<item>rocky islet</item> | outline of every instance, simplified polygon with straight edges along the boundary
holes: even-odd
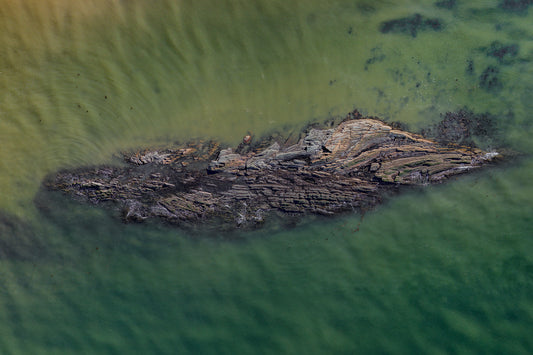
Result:
[[[290,144],[283,140],[265,139],[252,145],[249,136],[235,149],[223,147],[216,141],[194,141],[179,147],[157,150],[149,149],[124,156],[128,166],[101,166],[62,171],[47,179],[45,184],[49,189],[61,191],[91,203],[111,206],[120,210],[125,221],[163,220],[171,224],[184,226],[197,225],[206,221],[232,228],[258,226],[271,215],[298,216],[309,214],[329,215],[345,211],[366,209],[380,203],[384,192],[396,191],[402,186],[423,185],[443,182],[452,176],[476,170],[500,156],[495,152],[486,152],[475,148],[445,145],[393,127],[375,118],[365,118],[356,112],[350,114],[339,124],[329,128],[310,128],[296,143]]]

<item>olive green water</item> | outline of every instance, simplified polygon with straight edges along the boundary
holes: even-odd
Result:
[[[206,354],[289,353],[300,354],[362,353],[531,353],[533,349],[533,169],[531,138],[533,117],[533,8],[520,13],[501,10],[498,1],[458,1],[451,10],[428,1],[157,1],[93,1],[75,5],[65,0],[28,1],[0,0],[0,338],[0,354]],[[250,130],[256,137],[275,129],[297,130],[309,122],[344,114],[355,108],[391,121],[401,121],[415,131],[438,121],[440,114],[463,107],[497,116],[497,133],[477,144],[487,149],[512,148],[524,157],[441,186],[408,191],[363,216],[355,214],[329,219],[311,220],[296,227],[272,226],[264,230],[206,237],[160,226],[125,225],[104,211],[39,189],[42,178],[58,169],[111,162],[120,150],[183,141],[193,137],[215,138],[234,145]],[[404,33],[380,33],[381,22],[417,14],[440,19],[443,29]],[[517,48],[499,59],[488,54],[494,41]],[[497,68],[488,85],[479,78],[488,67]]]

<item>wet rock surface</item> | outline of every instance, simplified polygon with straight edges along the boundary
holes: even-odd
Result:
[[[390,126],[377,119],[364,118],[354,111],[341,123],[330,128],[310,128],[298,141],[266,139],[252,146],[244,142],[235,149],[220,146],[217,142],[196,141],[180,147],[160,150],[146,150],[126,155],[127,167],[100,166],[60,172],[44,181],[47,188],[61,191],[86,201],[120,209],[125,221],[144,221],[148,219],[159,219],[177,225],[195,225],[208,221],[232,227],[261,225],[270,215],[299,216],[307,214],[329,215],[345,211],[367,209],[379,203],[384,192],[394,191],[404,185],[423,185],[443,182],[450,177],[477,169],[494,160],[499,154],[471,148],[445,146],[417,135]]]

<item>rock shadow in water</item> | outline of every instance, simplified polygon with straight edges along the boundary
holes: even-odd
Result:
[[[48,246],[38,235],[35,229],[28,223],[13,215],[0,211],[0,260],[21,261],[33,261],[45,258],[48,254]]]

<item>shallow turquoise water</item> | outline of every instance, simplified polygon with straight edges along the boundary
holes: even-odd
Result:
[[[519,13],[501,10],[498,1],[457,2],[452,10],[437,6],[431,1],[311,1],[307,2],[257,1],[207,1],[115,2],[97,1],[80,6],[62,2],[4,1],[0,7],[0,287],[0,354],[247,353],[532,353],[533,320],[533,175],[530,140],[533,84],[533,9]],[[307,122],[344,114],[356,106],[365,113],[401,122],[416,130],[437,122],[441,114],[466,106],[477,112],[489,112],[497,117],[497,134],[477,143],[486,149],[508,148],[524,154],[519,158],[442,186],[406,191],[372,211],[326,219],[311,219],[296,226],[274,226],[258,231],[206,236],[155,225],[124,225],[106,211],[40,190],[40,179],[59,168],[110,162],[120,150],[200,137],[213,137],[234,145],[248,130],[260,135],[274,129],[297,130]],[[381,22],[416,14],[442,20],[442,31],[427,30],[416,33],[380,33]],[[496,42],[518,48],[499,59],[488,54]],[[489,67],[496,68],[489,88],[480,78]]]

